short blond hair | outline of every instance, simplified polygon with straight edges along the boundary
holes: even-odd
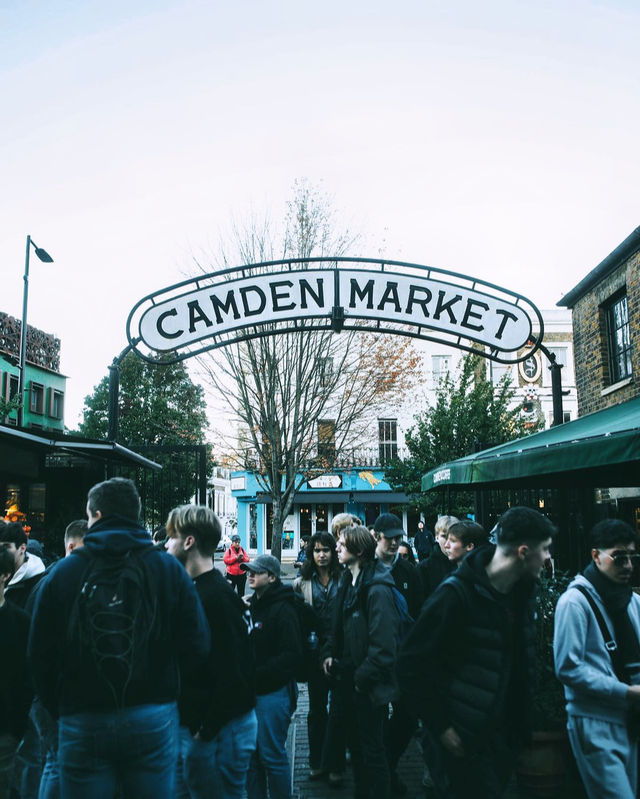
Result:
[[[354,519],[353,515],[349,513],[339,513],[332,518],[331,531],[334,537],[337,538],[342,530],[347,527],[351,527],[354,523],[353,519]]]
[[[201,555],[208,557],[212,557],[221,538],[221,525],[219,519],[208,507],[195,505],[183,505],[175,508],[169,513],[166,524],[166,530],[169,537],[179,536],[184,539],[188,534],[194,537],[196,546]]]
[[[434,535],[437,536],[441,533],[447,533],[450,527],[454,524],[459,522],[459,519],[456,517],[448,515],[443,515],[438,518],[435,525],[434,531]]]

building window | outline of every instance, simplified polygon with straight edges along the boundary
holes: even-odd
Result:
[[[31,381],[30,394],[30,399],[29,408],[32,413],[40,414],[44,414],[44,402],[45,390],[42,384]]]
[[[49,416],[55,419],[62,419],[64,414],[64,393],[52,388],[51,387],[49,398]]]
[[[449,373],[451,366],[451,355],[432,355],[432,369],[433,389],[437,388],[441,380]]]
[[[19,388],[19,380],[18,376],[10,373],[6,373],[5,378],[4,392],[3,396],[5,401],[9,402],[13,397],[17,396]],[[17,423],[17,411],[13,411],[12,413],[4,418],[4,423],[15,426]]]
[[[562,382],[568,384],[572,383],[572,377],[569,373],[568,351],[568,347],[549,346],[548,349],[551,354],[555,355],[556,362],[562,366],[561,373],[561,378]],[[543,385],[548,386],[552,385],[550,364],[547,360],[543,367]]]
[[[610,384],[614,384],[632,375],[631,361],[630,329],[629,325],[626,290],[613,298],[605,307],[607,330]]]
[[[331,465],[335,458],[335,420],[319,420],[317,424],[318,438],[317,444],[318,454],[318,458],[327,462],[325,465]]]
[[[319,361],[320,387],[327,387],[331,384],[333,377],[333,358],[329,357],[319,358]]]
[[[379,454],[380,464],[384,465],[388,463],[393,459],[397,457],[398,452],[397,439],[397,419],[378,419],[379,437]]]
[[[490,360],[489,363],[491,381],[496,387],[506,374],[511,376],[512,365],[508,364],[504,364]]]

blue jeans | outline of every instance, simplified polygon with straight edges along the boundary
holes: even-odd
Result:
[[[247,781],[247,799],[264,799],[268,796],[272,799],[291,799],[291,771],[286,751],[286,740],[297,693],[297,686],[293,683],[271,693],[257,696],[256,712],[258,723],[257,748],[252,758]]]
[[[124,799],[173,799],[176,763],[178,752],[178,717],[175,703],[156,705],[142,705],[111,712],[75,714],[61,717],[59,724],[59,747],[60,789],[62,799],[113,799],[118,784]]]
[[[182,727],[180,731],[180,741],[182,773],[178,775],[178,782],[184,782],[185,787],[180,786],[176,793],[178,797],[185,796],[191,799],[243,799],[251,757],[256,748],[257,722],[255,710],[251,711],[230,721],[223,727],[215,738],[209,741],[194,739],[187,728]]]

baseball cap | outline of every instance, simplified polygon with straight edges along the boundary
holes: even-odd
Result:
[[[404,536],[405,533],[400,519],[395,514],[389,513],[384,513],[379,515],[374,524],[374,531],[381,534],[385,537],[391,538],[399,536]]]
[[[239,542],[241,541],[241,537],[238,535],[236,534],[231,536],[231,541],[234,542]]]
[[[240,564],[240,569],[244,571],[250,571],[254,573],[263,573],[267,572],[277,577],[280,577],[281,570],[280,563],[274,556],[267,554],[257,556],[252,562]]]

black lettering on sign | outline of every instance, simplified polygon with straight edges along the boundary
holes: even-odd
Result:
[[[209,295],[215,312],[217,324],[222,324],[224,320],[220,312],[221,310],[228,315],[232,307],[233,311],[233,315],[236,320],[240,318],[240,313],[237,306],[234,291],[232,288],[227,295],[226,302],[223,303],[215,294]]]
[[[496,334],[496,338],[499,340],[501,339],[506,325],[509,319],[517,322],[517,317],[512,313],[506,310],[501,309],[497,309],[496,313],[503,316],[500,326]]]
[[[306,279],[300,279],[301,303],[300,307],[306,310],[308,306],[307,301],[307,294],[310,294],[319,308],[324,308],[324,284],[321,278],[317,278],[317,294]]]
[[[197,300],[193,300],[188,303],[189,313],[189,332],[191,333],[195,332],[195,328],[197,323],[204,321],[207,327],[211,327],[213,323],[204,313]]]
[[[449,320],[451,324],[457,324],[457,321],[452,309],[453,304],[461,300],[463,295],[457,294],[445,303],[444,301],[445,291],[440,289],[439,293],[436,308],[433,319],[438,321],[442,312],[445,311],[449,314]]]
[[[178,310],[174,308],[160,314],[156,322],[156,327],[157,331],[163,338],[172,339],[180,337],[185,331],[181,329],[172,333],[168,332],[163,326],[164,319],[170,316],[178,316]]]
[[[374,280],[369,280],[363,290],[361,289],[357,281],[352,277],[350,281],[351,288],[351,292],[349,306],[351,308],[356,308],[356,294],[360,300],[367,299],[367,309],[373,309],[373,298]]]
[[[484,325],[480,325],[472,323],[468,320],[471,318],[478,319],[482,319],[482,314],[475,313],[472,306],[476,306],[484,309],[485,311],[489,311],[489,305],[486,303],[478,300],[468,299],[467,304],[463,318],[461,322],[461,326],[477,331],[481,331],[484,330]]]
[[[285,287],[291,288],[293,285],[292,281],[287,280],[273,282],[270,285],[271,294],[274,312],[290,310],[295,308],[295,302],[291,302],[286,305],[280,305],[280,301],[289,298],[289,292],[282,293],[278,293],[278,289]]]
[[[245,316],[253,316],[261,314],[264,310],[266,306],[266,297],[263,291],[258,286],[249,286],[247,287],[241,287],[240,292],[242,299],[243,310]],[[250,307],[249,298],[250,293],[256,294],[259,298],[257,307]]]
[[[427,307],[432,298],[432,293],[428,288],[411,284],[410,283],[409,292],[409,296],[406,309],[406,314],[412,314],[414,304],[421,306],[425,318],[429,318],[429,313]],[[423,292],[427,296],[423,298],[416,297],[416,292]]]
[[[393,303],[395,307],[395,311],[398,313],[402,312],[397,290],[398,283],[396,282],[387,281],[386,287],[380,302],[377,307],[378,310],[383,310],[385,305],[389,302]]]

